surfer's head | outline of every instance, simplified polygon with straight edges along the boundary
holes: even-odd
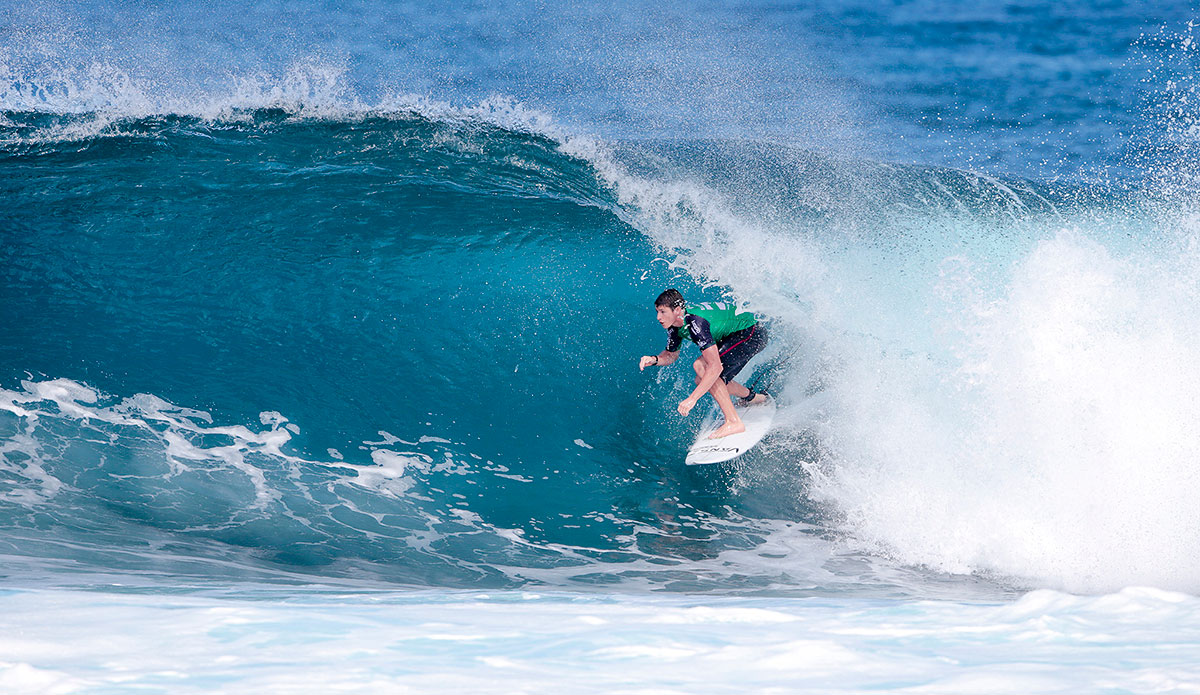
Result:
[[[685,302],[681,293],[677,290],[672,288],[661,293],[655,301],[658,322],[666,329],[672,326],[682,326],[683,318],[685,311]]]

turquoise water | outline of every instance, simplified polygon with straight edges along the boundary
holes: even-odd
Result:
[[[328,627],[338,607],[409,631],[443,676],[468,689],[518,689],[523,668],[555,667],[529,691],[559,691],[574,671],[591,673],[599,685],[732,692],[746,674],[706,675],[687,665],[746,651],[761,688],[1058,692],[1117,678],[1111,658],[1083,647],[1100,633],[1136,667],[1112,691],[1194,687],[1194,667],[1118,638],[1129,610],[1149,616],[1136,634],[1173,629],[1182,655],[1194,643],[1200,395],[1194,199],[1194,13],[1186,5],[1016,4],[967,10],[951,4],[481,5],[447,9],[405,5],[11,3],[0,26],[0,541],[10,629],[39,635],[7,644],[0,682],[19,692],[121,692],[144,687],[251,692],[427,686],[431,672],[370,657],[381,635],[362,623]],[[637,360],[665,344],[651,302],[667,286],[695,299],[735,299],[768,320],[779,426],[757,449],[728,466],[682,466],[701,414],[682,420],[673,409],[691,388],[690,368],[637,371]],[[177,661],[142,660],[129,681],[103,649],[63,664],[50,648],[100,620],[126,627],[129,656],[150,653],[163,637],[158,611],[190,616],[200,636]],[[307,666],[330,639],[362,677],[324,682]],[[1013,675],[1032,633],[1065,646],[1041,668]],[[968,659],[974,621],[995,626],[996,661]],[[279,640],[296,645],[291,678],[277,669]],[[559,616],[576,625],[540,640],[538,626]],[[518,632],[529,653],[506,651],[504,625]]]

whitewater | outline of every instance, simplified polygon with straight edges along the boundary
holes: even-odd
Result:
[[[1194,14],[1186,7],[1124,8],[1089,2],[962,8],[953,3],[885,4],[480,4],[447,9],[405,4],[165,3],[152,9],[87,0],[7,2],[0,30],[0,684],[5,693],[627,692],[1200,693],[1200,376]],[[733,300],[766,319],[778,428],[748,455],[718,467],[682,465],[700,417],[680,420],[674,405],[692,389],[688,368],[637,371],[638,358],[663,347],[652,298],[672,286],[694,301]]]

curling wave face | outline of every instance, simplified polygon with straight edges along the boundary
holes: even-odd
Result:
[[[121,119],[79,140],[62,129],[93,118],[23,112],[6,115],[12,210],[3,253],[6,337],[0,358],[11,389],[2,392],[7,552],[81,570],[285,578],[301,572],[326,578],[436,586],[617,583],[743,590],[790,584],[776,553],[733,562],[725,556],[761,546],[777,526],[802,541],[811,532],[799,494],[776,494],[787,518],[768,522],[729,508],[729,490],[698,483],[674,466],[688,429],[670,418],[664,404],[688,386],[678,373],[654,382],[633,370],[638,352],[661,343],[647,300],[663,283],[685,281],[634,227],[610,180],[578,154],[588,143],[538,131],[536,118],[515,129],[478,114],[406,111],[330,120],[257,110],[218,121],[179,116]],[[747,578],[723,587],[738,565]]]

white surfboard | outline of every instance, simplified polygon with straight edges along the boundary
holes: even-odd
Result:
[[[735,407],[746,428],[744,432],[716,439],[709,439],[709,435],[713,433],[723,422],[719,409],[714,409],[701,425],[700,433],[689,449],[686,459],[686,465],[698,465],[718,463],[730,460],[745,453],[758,443],[769,430],[776,411],[776,402],[768,395],[766,402],[748,406]]]

